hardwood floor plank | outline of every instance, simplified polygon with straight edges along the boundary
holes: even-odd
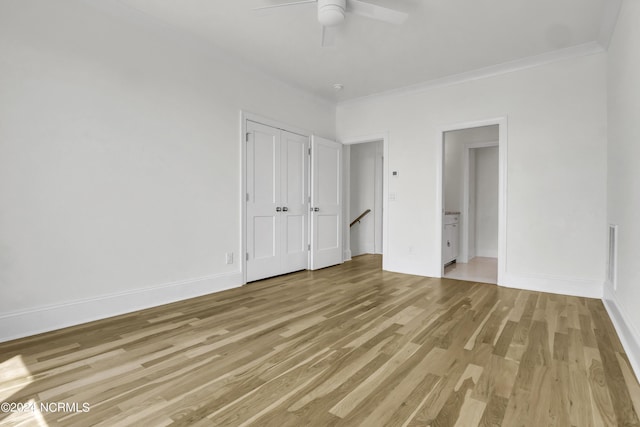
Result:
[[[455,387],[452,393],[451,393],[436,417],[433,421],[429,422],[429,424],[435,427],[450,426],[456,426],[460,421],[465,422],[469,422],[468,416],[474,418],[477,416],[477,405],[472,404],[474,410],[472,414],[464,414],[461,412],[466,402],[470,399],[469,395],[474,386],[473,377],[466,377],[466,378],[459,387]],[[479,415],[483,413],[484,408],[482,407]],[[474,425],[473,423],[466,425]]]
[[[570,408],[574,403],[570,389],[570,376],[568,362],[560,361],[554,364],[553,371],[553,386],[550,392],[551,396],[551,400],[549,408],[549,426],[560,427],[571,425],[570,416]]]
[[[454,359],[445,374],[430,393],[428,397],[415,414],[407,425],[412,427],[432,424],[445,405],[449,402],[449,410],[439,420],[444,423],[449,417],[448,415],[457,408],[457,405],[463,403],[459,392],[455,397],[455,387],[466,368],[466,360],[460,360]],[[442,356],[450,360],[451,356],[451,352],[445,352]],[[466,385],[470,386],[471,379],[469,379]]]
[[[503,330],[494,347],[493,354],[501,357],[505,357],[511,344],[515,331],[517,327],[517,322],[509,320],[507,321]]]
[[[608,335],[605,335],[603,329],[596,329],[595,332],[602,361],[605,377],[612,402],[618,425],[625,426],[640,426],[640,422],[637,413],[637,409],[633,407],[633,403],[630,396],[628,388],[626,386],[623,374],[612,346]]]
[[[387,414],[388,418],[384,423],[389,426],[402,426],[411,421],[412,417],[424,402],[441,378],[435,375],[428,373],[412,391],[405,397],[400,405],[392,403],[393,397],[391,394],[388,399],[388,410]],[[363,427],[376,424],[374,420],[369,417],[361,424]]]
[[[343,399],[336,404],[330,411],[333,415],[343,418],[365,399],[373,389],[383,381],[387,376],[392,374],[401,364],[420,348],[417,344],[409,343],[402,348],[379,369],[370,376]]]
[[[478,424],[479,427],[495,427],[502,426],[505,411],[508,403],[508,399],[494,395],[492,395],[489,400],[486,407],[481,419]]]
[[[591,404],[594,421],[595,426],[616,426],[616,418],[609,394],[607,389],[605,376],[599,351],[595,348],[585,347],[585,359],[588,372],[588,377],[590,388],[592,404]]]
[[[510,397],[516,378],[519,365],[517,362],[500,357],[495,355],[491,355],[489,363],[485,366],[481,376],[475,386],[471,397],[475,399],[487,402],[494,396],[501,397],[507,399]]]
[[[640,385],[637,380],[631,368],[631,365],[626,355],[618,353],[616,353],[617,359],[630,395],[633,405],[637,412],[640,407]]]
[[[305,271],[252,283],[247,286],[5,343],[0,343],[0,399],[6,402],[87,402],[90,412],[58,411],[16,414],[0,413],[0,426],[18,423],[57,426],[165,426],[399,426],[635,426],[639,426],[640,387],[601,300],[554,295],[449,279],[427,278],[382,271],[380,256],[365,255],[339,266],[311,272]]]

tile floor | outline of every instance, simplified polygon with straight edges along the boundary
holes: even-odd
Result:
[[[445,267],[445,278],[449,278],[461,280],[497,284],[497,258],[481,257],[475,257],[467,263],[454,263]]]

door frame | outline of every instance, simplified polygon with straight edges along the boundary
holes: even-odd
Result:
[[[440,269],[440,277],[444,277],[443,251],[442,246],[444,211],[444,142],[445,132],[494,125],[499,125],[498,147],[499,151],[499,173],[498,232],[498,270],[497,285],[503,285],[506,277],[507,247],[507,197],[508,125],[508,116],[502,116],[493,118],[455,123],[439,127],[435,136],[437,157],[436,172],[437,181],[436,208],[436,232],[439,257]]]
[[[300,135],[309,139],[312,134],[310,131],[293,126],[256,114],[242,110],[240,110],[239,118],[240,120],[239,133],[240,149],[240,163],[239,167],[240,175],[240,219],[241,217],[239,235],[240,239],[240,252],[236,258],[239,262],[242,275],[242,284],[247,284],[247,262],[246,258],[247,250],[247,217],[246,196],[247,192],[246,173],[246,147],[247,121],[251,121],[259,123],[282,130]]]
[[[340,141],[345,147],[349,147],[348,156],[345,152],[343,164],[344,165],[343,180],[343,209],[344,213],[343,218],[344,228],[343,233],[344,261],[351,260],[350,235],[350,229],[349,225],[351,216],[350,209],[350,158],[351,154],[350,146],[355,144],[382,141],[383,145],[383,168],[382,172],[383,186],[383,199],[382,208],[383,212],[382,223],[382,247],[383,263],[382,268],[387,269],[386,261],[389,249],[388,227],[389,221],[388,217],[389,209],[389,202],[388,198],[389,190],[389,176],[386,175],[389,168],[389,132],[381,132],[383,133],[371,134],[347,139]]]
[[[491,142],[479,142],[464,144],[463,151],[463,192],[462,197],[463,197],[461,213],[462,233],[460,257],[462,262],[468,262],[469,256],[469,213],[470,209],[469,202],[469,196],[470,190],[469,186],[470,178],[470,150],[475,149],[499,146],[499,141],[495,141]]]

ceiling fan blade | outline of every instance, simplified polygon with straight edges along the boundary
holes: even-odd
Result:
[[[288,6],[301,5],[299,4],[315,3],[318,1],[316,0],[300,0],[302,1],[298,1],[292,2],[279,4],[261,7],[255,8],[252,10],[260,10],[276,8]]]
[[[327,27],[323,26],[322,29],[322,37],[321,46],[324,47],[333,47],[335,44],[335,39],[337,32],[337,27]]]
[[[358,0],[347,0],[347,11],[373,19],[393,24],[403,24],[408,17],[407,13],[397,11],[368,3]]]

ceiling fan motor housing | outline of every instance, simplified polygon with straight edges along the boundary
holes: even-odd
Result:
[[[326,27],[336,26],[344,21],[346,9],[346,0],[318,0],[318,20],[320,24]]]

